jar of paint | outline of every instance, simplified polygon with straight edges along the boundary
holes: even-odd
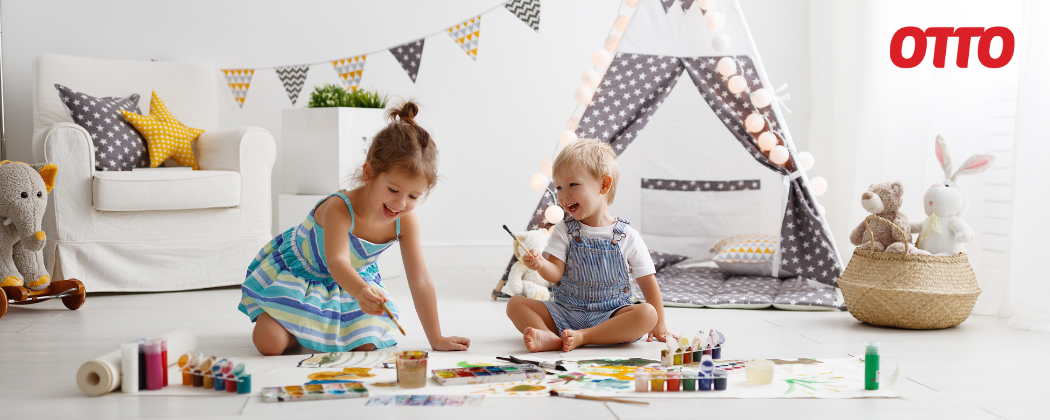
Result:
[[[674,354],[673,365],[677,366],[683,364],[683,354],[680,349],[679,351],[678,351]]]
[[[774,375],[774,361],[757,359],[755,360],[748,360],[745,365],[745,375],[749,383],[756,384],[767,384],[771,383]]]
[[[721,345],[719,345],[714,348],[711,351],[712,358],[716,360],[721,359],[721,349],[722,351]]]
[[[634,374],[635,388],[635,392],[648,392],[648,389],[650,376],[649,372],[642,369],[637,369]]]
[[[686,371],[682,373],[682,383],[684,391],[697,391],[697,384],[698,376],[697,372]]]
[[[714,378],[713,389],[717,391],[723,391],[727,389],[728,376],[728,372],[722,369],[716,369],[714,372]]]
[[[664,392],[664,385],[666,374],[664,371],[654,371],[651,375],[650,386],[652,392]]]
[[[671,392],[677,392],[681,390],[682,372],[678,371],[671,371],[667,373],[666,391]]]
[[[154,339],[149,341],[145,346],[144,350],[146,362],[146,368],[147,372],[146,379],[147,384],[146,387],[147,390],[160,390],[163,386],[163,373],[161,349],[161,344],[159,340]]]
[[[684,353],[683,354],[683,364],[689,364],[693,362],[692,357],[693,353],[690,349]]]
[[[195,354],[191,351],[182,355],[178,360],[177,364],[182,374],[182,384],[185,386],[193,386],[193,376],[192,372],[199,362],[199,360]]]
[[[710,391],[712,383],[714,369],[714,363],[710,355],[704,354],[701,359],[700,366],[700,377],[698,387],[699,391]]]
[[[401,388],[421,388],[425,386],[426,380],[428,353],[424,351],[403,351],[396,354],[397,381]]]

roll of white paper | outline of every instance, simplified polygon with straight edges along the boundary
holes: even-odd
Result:
[[[76,382],[81,391],[90,396],[99,396],[115,390],[121,383],[122,350],[116,350],[87,362],[79,368],[76,377]],[[192,332],[184,328],[178,328],[156,336],[168,338],[169,365],[176,363],[179,355],[191,351],[197,351],[197,338]],[[137,368],[137,348],[136,350],[135,363]]]
[[[138,362],[139,342],[131,342],[129,343],[124,343],[121,348],[121,389],[123,393],[137,393],[139,389],[138,384]]]

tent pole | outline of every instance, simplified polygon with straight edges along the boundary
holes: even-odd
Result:
[[[6,132],[4,100],[3,69],[2,46],[2,17],[0,17],[0,160],[7,160],[7,147]]]

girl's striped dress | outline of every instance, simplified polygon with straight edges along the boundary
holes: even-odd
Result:
[[[294,335],[303,346],[319,351],[330,352],[349,351],[359,346],[370,343],[379,348],[394,346],[396,342],[393,332],[396,328],[389,317],[368,315],[362,312],[356,299],[342,289],[333,279],[326,264],[323,229],[315,222],[314,212],[321,199],[303,223],[282,233],[265,245],[248,268],[238,309],[255,321],[264,311]],[[379,288],[388,298],[387,306],[396,318],[399,312],[382,283],[376,262],[378,256],[396,242],[397,238],[385,244],[374,244],[353,235],[353,210],[349,199],[339,191],[331,196],[341,196],[350,211],[352,222],[349,237],[351,263],[366,282]],[[400,236],[400,219],[396,223],[396,234]]]

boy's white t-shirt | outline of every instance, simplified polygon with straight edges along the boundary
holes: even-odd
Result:
[[[655,266],[647,248],[639,233],[629,225],[624,228],[625,237],[618,244],[627,264],[628,269],[632,278],[639,278],[656,272]],[[563,221],[555,225],[547,246],[544,252],[567,263],[567,251],[572,237],[568,232],[567,224]],[[580,233],[582,237],[612,240],[615,224],[605,227],[593,227],[580,223]]]

